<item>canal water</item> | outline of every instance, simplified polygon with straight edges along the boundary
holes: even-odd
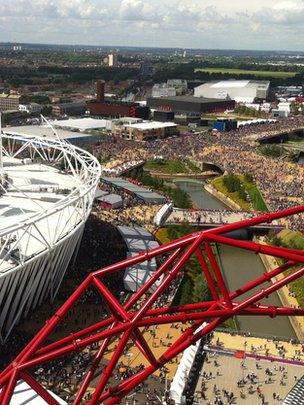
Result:
[[[265,272],[265,268],[259,256],[249,252],[224,245],[219,245],[218,248],[220,263],[230,291],[235,290],[242,285],[256,278]],[[295,333],[287,317],[279,317],[271,319],[263,316],[256,317],[242,316],[238,316],[236,321],[239,331],[244,332],[249,332],[253,334],[259,334],[271,337],[296,338]],[[190,179],[178,179],[173,182],[189,194],[197,207],[205,209],[223,209],[227,208],[223,203],[203,189],[204,182]],[[269,298],[260,302],[270,305],[282,306],[281,302],[277,294],[272,294]],[[252,292],[242,295],[242,297],[248,297],[254,293]]]

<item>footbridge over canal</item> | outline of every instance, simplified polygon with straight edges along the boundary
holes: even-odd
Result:
[[[187,210],[183,209],[174,208],[166,220],[166,225],[177,225],[187,223],[191,225],[209,229],[236,222],[255,217],[258,213],[240,211],[220,210],[192,209]],[[274,221],[271,223],[263,223],[258,225],[254,225],[250,228],[263,232],[267,232],[270,230],[280,230],[284,228],[283,222],[278,221]]]

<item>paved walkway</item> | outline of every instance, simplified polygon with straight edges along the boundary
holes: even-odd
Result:
[[[243,350],[247,353],[254,354],[258,356],[272,356],[278,359],[286,359],[304,362],[304,344],[297,344],[289,342],[275,341],[272,339],[235,335],[227,333],[216,332],[213,337],[210,346],[233,351]]]
[[[201,405],[216,404],[216,399],[221,400],[223,405],[229,404],[256,405],[260,404],[269,405],[281,404],[283,399],[294,385],[298,379],[302,377],[304,373],[304,367],[292,365],[282,365],[265,361],[256,361],[252,359],[238,359],[232,356],[221,355],[215,353],[207,355],[208,359],[204,364],[196,390],[196,397]],[[229,394],[233,399],[229,402]]]

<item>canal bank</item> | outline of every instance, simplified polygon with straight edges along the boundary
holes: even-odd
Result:
[[[277,292],[283,305],[289,307],[298,307],[298,302],[295,298],[291,296],[289,290],[287,286],[284,286]],[[288,317],[291,324],[292,325],[297,337],[300,341],[304,341],[304,317],[298,317],[292,316],[294,317]],[[274,258],[270,256],[259,254],[260,257],[268,273],[269,272],[278,267],[278,264]],[[280,274],[273,278],[276,281],[280,281],[285,277],[281,274]],[[265,244],[264,240],[258,240],[259,243]]]
[[[225,245],[219,245],[218,248],[220,264],[228,285],[229,290],[232,291],[265,273],[265,265],[262,260],[262,258],[247,251],[230,247]],[[240,332],[248,332],[255,336],[256,334],[270,337],[295,338],[299,335],[294,331],[295,325],[291,324],[290,320],[286,317],[277,317],[269,321],[269,317],[262,317],[238,316],[236,321]],[[179,187],[188,193],[196,207],[204,209],[223,209],[232,208],[232,206],[227,198],[223,198],[220,193],[213,189],[210,185],[200,181],[185,178],[176,180],[176,177],[174,181]],[[278,294],[273,294],[268,298],[261,302],[270,305],[281,306],[282,302]],[[253,293],[243,295],[242,298],[247,297]],[[239,209],[239,207],[234,206],[233,209]],[[255,288],[254,292],[259,290]]]

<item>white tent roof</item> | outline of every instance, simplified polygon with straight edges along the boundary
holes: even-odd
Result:
[[[27,383],[21,380],[19,380],[16,385],[13,395],[10,402],[10,405],[47,405],[47,402],[40,397]],[[59,404],[66,405],[67,403],[59,397],[53,393],[49,391],[48,391],[51,395],[53,397],[57,400]]]

